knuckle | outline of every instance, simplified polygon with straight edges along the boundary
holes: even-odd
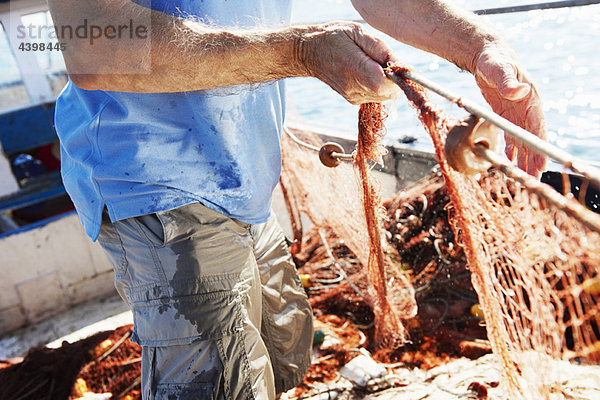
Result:
[[[346,23],[349,28],[359,31],[361,31],[363,30],[362,25],[356,22],[351,21]]]
[[[367,35],[362,25],[358,23],[354,22],[347,22],[346,27],[350,32],[352,34],[355,36],[365,36]]]

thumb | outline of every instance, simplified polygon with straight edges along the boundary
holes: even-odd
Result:
[[[519,81],[515,67],[511,65],[505,65],[500,67],[493,80],[494,84],[503,98],[512,101],[516,101],[521,100],[529,94],[531,90],[531,86],[530,84]],[[487,77],[486,82],[492,80]]]
[[[367,55],[381,66],[385,66],[392,58],[395,58],[391,50],[383,40],[365,33],[362,29],[353,31],[353,39],[357,46]]]

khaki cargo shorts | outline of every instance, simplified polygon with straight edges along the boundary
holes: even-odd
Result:
[[[231,219],[198,203],[194,203],[177,209],[111,223],[105,215],[99,240],[115,270],[115,287],[133,311],[134,324],[133,340],[142,346],[142,399],[274,399],[276,394],[298,385],[310,364],[313,331],[312,313],[287,247],[283,233],[274,217],[263,224],[250,225]]]

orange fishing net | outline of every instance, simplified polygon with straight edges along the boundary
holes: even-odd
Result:
[[[301,237],[301,214],[306,215],[317,228],[326,232],[326,240],[341,242],[350,250],[363,267],[350,277],[373,311],[376,342],[382,347],[396,347],[408,333],[400,322],[415,316],[415,284],[421,296],[419,313],[428,311],[422,296],[432,283],[419,284],[424,275],[447,273],[447,281],[465,256],[470,272],[470,278],[485,316],[487,335],[493,350],[502,363],[505,387],[511,398],[572,398],[570,393],[560,393],[560,360],[587,363],[600,362],[600,275],[600,236],[542,198],[493,169],[484,174],[466,176],[452,169],[445,158],[444,146],[449,127],[456,123],[435,109],[420,86],[406,79],[401,86],[432,139],[450,203],[428,207],[448,211],[452,232],[448,232],[433,216],[428,231],[419,231],[427,218],[425,211],[433,196],[427,192],[419,202],[419,194],[412,193],[413,204],[400,205],[402,193],[389,203],[387,221],[381,208],[380,190],[370,174],[368,159],[380,163],[382,153],[378,144],[383,133],[381,105],[363,105],[360,110],[358,143],[354,159],[355,170],[346,162],[334,169],[319,165],[314,153],[283,137],[284,160],[282,182],[291,204],[295,205],[296,238]],[[395,247],[401,253],[411,246],[420,248],[418,253],[435,251],[440,255],[418,267],[418,257],[393,260],[398,254],[389,249]],[[446,306],[446,315],[455,307],[442,299]],[[303,137],[307,141],[319,145],[317,138]],[[395,72],[401,76],[404,67],[395,67]],[[445,328],[436,322],[432,329],[440,330]],[[412,237],[405,233],[412,230],[420,233]],[[385,223],[387,229],[382,237],[380,228]],[[332,290],[320,297],[325,296],[335,296]],[[348,301],[345,305],[352,308],[353,301]],[[294,250],[298,254],[300,241]],[[436,201],[447,195],[439,194]]]
[[[298,145],[285,135],[282,141],[283,160],[281,186],[286,198],[292,221],[296,242],[291,249],[293,254],[297,254],[300,249],[303,222],[300,213],[308,218],[311,224],[325,232],[326,240],[341,239],[343,244],[351,251],[361,265],[367,267],[350,277],[352,284],[371,307],[375,314],[376,342],[385,347],[396,347],[402,344],[407,336],[401,320],[412,317],[416,314],[416,304],[412,287],[405,273],[394,267],[392,262],[383,255],[381,225],[385,211],[381,206],[380,184],[371,175],[367,157],[381,162],[382,148],[378,142],[383,137],[382,106],[373,103],[367,111],[363,109],[362,140],[357,149],[354,160],[355,168],[349,163],[344,163],[333,169],[320,164],[313,151]],[[317,136],[304,133],[303,140],[316,145],[323,144]],[[333,289],[326,296],[336,295]],[[346,289],[344,285],[338,290]]]
[[[443,151],[448,124],[433,107],[420,86],[406,79],[402,88],[409,100],[413,104],[432,139],[454,208],[453,227],[463,246],[472,275],[472,283],[478,294],[485,317],[488,337],[496,354],[501,357],[508,390],[513,396],[530,399],[549,398],[560,381],[560,372],[553,361],[558,359],[596,362],[600,361],[600,309],[597,304],[600,294],[600,235],[590,230],[561,210],[549,207],[543,199],[496,173],[492,173],[481,177],[464,175],[449,167]]]
[[[383,122],[385,117],[382,105],[378,103],[368,103],[360,106],[358,128],[358,140],[354,160],[354,164],[358,172],[362,187],[362,200],[368,237],[369,249],[367,268],[367,273],[375,317],[376,341],[381,345],[395,346],[401,344],[404,337],[404,331],[401,319],[403,312],[401,303],[397,312],[392,301],[403,294],[388,295],[388,290],[393,290],[393,286],[388,284],[388,274],[386,270],[386,262],[390,268],[390,261],[385,258],[382,246],[382,220],[385,215],[385,210],[382,206],[381,191],[381,185],[371,173],[368,163],[369,160],[383,165],[382,157],[386,151],[381,142],[385,133]],[[403,282],[402,287],[406,287],[407,283]]]

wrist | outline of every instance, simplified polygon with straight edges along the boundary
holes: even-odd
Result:
[[[298,74],[294,76],[312,77],[316,77],[314,54],[314,37],[315,33],[319,32],[319,27],[314,25],[298,26],[291,27],[293,40],[292,43],[292,55],[290,59],[292,62],[292,67]]]
[[[483,55],[491,51],[495,51],[492,49],[502,49],[501,51],[504,53],[508,52],[509,47],[501,39],[492,35],[479,39],[479,43],[477,43],[473,46],[475,50],[474,50],[472,55],[468,62],[463,68],[475,75],[477,71],[480,60]]]

